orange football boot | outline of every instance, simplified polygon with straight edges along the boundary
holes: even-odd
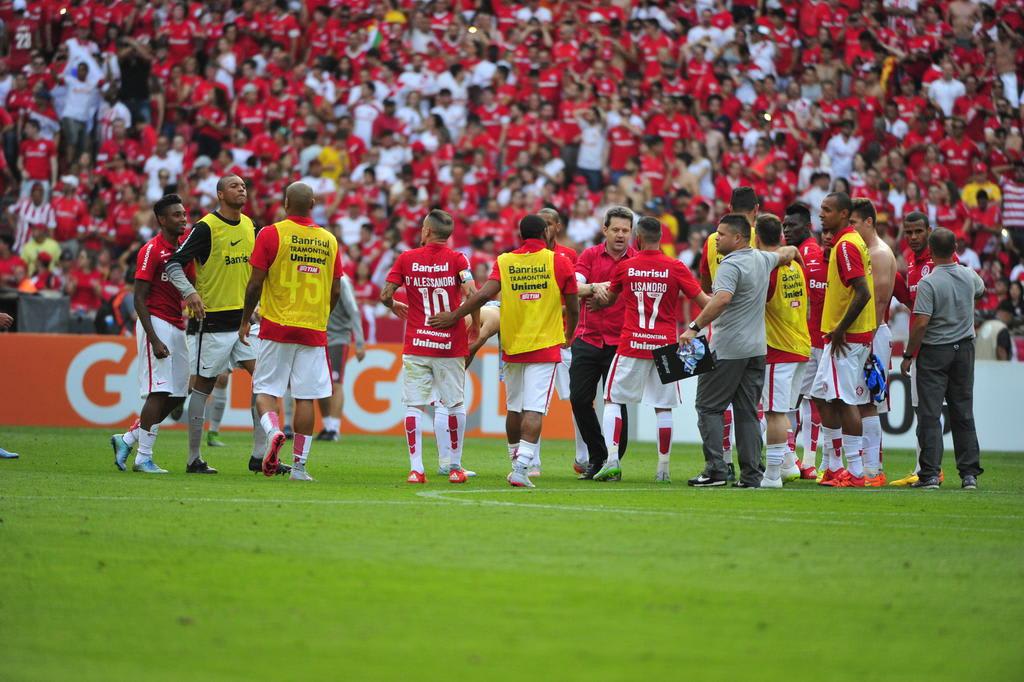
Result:
[[[448,478],[449,482],[455,484],[464,483],[467,481],[467,477],[465,471],[460,468],[458,469],[451,469]]]
[[[409,474],[407,479],[407,483],[414,484],[425,484],[427,481],[425,473],[412,470]]]
[[[840,479],[837,479],[831,486],[835,488],[858,487],[862,488],[866,486],[866,482],[865,477],[855,477],[847,472],[846,476]]]
[[[816,480],[818,474],[817,469],[813,466],[807,467],[799,466],[801,474],[800,477],[803,480]]]
[[[883,487],[887,485],[887,479],[884,472],[880,471],[876,477],[865,477],[865,487]]]
[[[818,482],[818,485],[827,486],[833,486],[837,483],[835,482],[849,475],[845,468],[841,468],[835,471],[826,469],[821,481]]]

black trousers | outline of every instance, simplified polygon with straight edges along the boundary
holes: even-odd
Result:
[[[948,406],[956,463],[960,476],[981,474],[980,451],[973,414],[973,394],[975,347],[972,339],[966,339],[952,344],[922,345],[915,364],[918,397],[917,418],[917,433],[920,449],[920,478],[938,477],[944,452],[940,416],[944,399]]]
[[[577,338],[572,345],[572,359],[569,372],[570,378],[570,401],[577,428],[588,448],[590,466],[595,467],[601,466],[607,458],[608,453],[601,427],[601,420],[597,415],[594,405],[599,384],[606,378],[618,347],[612,346],[596,347]],[[628,442],[628,423],[627,408],[622,406],[622,433],[619,445],[619,458],[624,456]]]

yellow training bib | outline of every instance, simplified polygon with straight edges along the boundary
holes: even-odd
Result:
[[[499,256],[497,260],[501,277],[500,342],[505,353],[515,355],[563,344],[565,340],[562,312],[561,292],[555,276],[554,253],[546,248],[532,253],[506,253]]]
[[[277,256],[269,268],[260,303],[262,317],[280,325],[325,332],[330,312],[330,295],[334,277],[334,268],[338,247],[336,238],[327,230],[318,226],[305,226],[290,220],[285,220],[263,229],[276,229],[278,236]]]
[[[210,253],[205,263],[196,262],[196,289],[202,299],[207,312],[242,309],[244,305],[244,292],[251,274],[249,262],[255,243],[255,225],[249,217],[242,215],[238,224],[231,225],[214,212],[203,217],[202,222],[209,226],[211,235]]]
[[[765,316],[767,344],[772,349],[808,358],[810,354],[810,338],[807,321],[808,315],[808,308],[806,282],[802,269],[797,263],[791,263],[787,266],[780,266],[776,271],[777,278],[775,288],[766,305]]]

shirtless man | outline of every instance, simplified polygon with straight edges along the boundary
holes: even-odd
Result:
[[[891,358],[892,334],[888,326],[889,308],[896,276],[896,260],[891,248],[878,236],[876,226],[876,212],[873,205],[868,199],[858,198],[852,200],[850,223],[865,242],[871,259],[874,288],[877,326],[871,350],[879,358],[887,379]],[[879,415],[888,412],[888,397],[881,405],[871,401],[859,407],[863,425],[865,485],[869,487],[880,487],[887,484],[881,461],[881,446],[882,432]]]

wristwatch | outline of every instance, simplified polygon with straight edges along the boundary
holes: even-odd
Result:
[[[695,332],[699,332],[701,331],[701,327],[695,322],[697,321],[693,321],[688,325],[688,329],[689,329]]]
[[[915,357],[913,354],[907,353],[903,353],[903,358],[907,360],[911,360]]]

